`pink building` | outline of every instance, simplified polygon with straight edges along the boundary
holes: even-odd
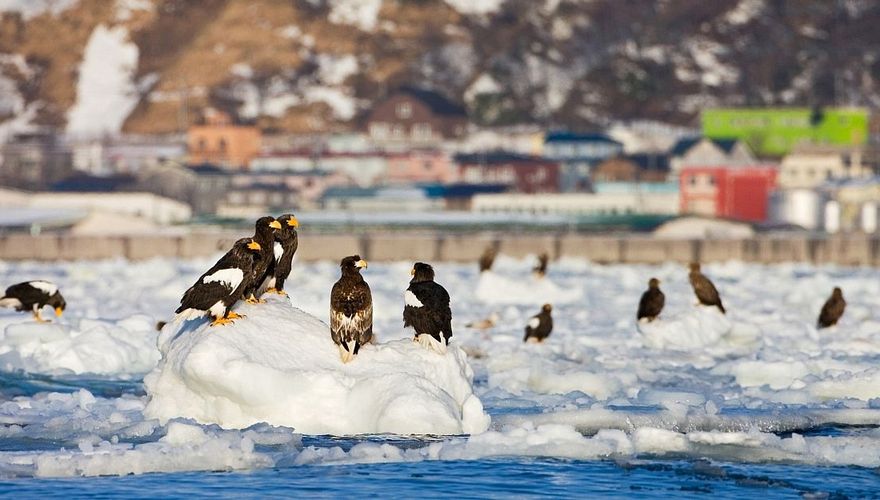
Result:
[[[389,154],[388,160],[387,181],[392,184],[431,183],[447,184],[455,181],[457,177],[456,168],[449,155],[441,151],[435,150],[411,150],[405,152]]]

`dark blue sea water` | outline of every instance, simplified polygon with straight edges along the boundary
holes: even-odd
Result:
[[[203,497],[243,498],[288,498],[295,497],[496,498],[554,496],[562,497],[675,498],[701,497],[750,498],[761,496],[776,498],[859,498],[880,497],[880,473],[876,470],[857,467],[820,467],[795,464],[747,464],[695,458],[643,458],[618,461],[608,460],[584,461],[544,458],[504,457],[494,459],[346,465],[315,465],[280,467],[242,472],[207,472],[161,473],[128,476],[55,479],[27,478],[0,478],[0,498],[180,498]],[[116,397],[122,394],[144,394],[139,381],[112,381],[83,378],[57,378],[4,373],[0,378],[0,402],[13,396],[34,394],[45,391],[70,392],[83,387],[100,397]],[[0,451],[52,450],[68,444],[44,440],[0,439]],[[359,441],[355,438],[342,439],[318,436],[305,436],[304,445],[350,447]],[[824,427],[810,431],[814,435],[833,435],[852,430],[833,427]],[[406,439],[393,438],[395,446],[407,446]]]

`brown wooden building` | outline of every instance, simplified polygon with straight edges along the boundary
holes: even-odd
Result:
[[[543,158],[506,152],[496,152],[456,155],[454,159],[459,171],[457,176],[463,183],[481,185],[505,185],[513,192],[526,193],[553,193],[559,191],[560,162]]]
[[[229,116],[222,112],[211,110],[206,113],[204,124],[191,126],[188,131],[187,140],[188,161],[192,164],[199,164],[208,163],[232,169],[247,169],[251,160],[260,152],[261,144],[261,132],[256,126],[234,124]]]
[[[601,162],[592,172],[592,182],[665,182],[669,172],[669,161],[667,155],[657,154],[635,154],[624,156],[617,156]]]
[[[372,109],[366,121],[367,133],[376,142],[434,143],[447,139],[459,138],[465,133],[468,120],[465,109],[460,105],[453,103],[445,97],[433,91],[411,87],[402,87]]]

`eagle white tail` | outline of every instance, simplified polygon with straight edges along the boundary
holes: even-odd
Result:
[[[0,307],[11,308],[16,308],[21,306],[20,300],[16,298],[8,297],[2,296],[4,297],[0,297]]]

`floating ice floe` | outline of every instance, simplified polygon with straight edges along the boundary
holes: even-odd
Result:
[[[4,316],[0,322],[0,370],[7,371],[21,370],[32,373],[49,374],[71,374],[126,375],[147,373],[155,366],[159,358],[159,351],[155,348],[156,334],[154,324],[148,316],[139,315],[118,321],[82,319],[69,323],[62,321],[39,323],[33,320],[30,315]]]
[[[659,318],[651,322],[638,322],[638,328],[647,347],[656,349],[687,350],[700,349],[718,344],[723,340],[731,347],[739,346],[747,347],[756,343],[761,331],[755,326],[750,324],[734,322],[714,306],[697,305],[692,310],[677,316]]]
[[[519,279],[514,279],[503,276],[490,270],[480,274],[476,290],[476,297],[485,304],[514,304],[539,306],[545,303],[549,303],[555,305],[572,303],[583,300],[583,291],[579,288],[564,289],[554,283],[547,277],[537,278],[530,274],[524,275]]]
[[[376,433],[419,434],[473,434],[487,430],[489,419],[472,388],[473,373],[462,350],[452,341],[445,356],[424,349],[410,339],[364,346],[354,361],[343,365],[325,323],[291,306],[287,298],[269,297],[267,303],[256,305],[243,304],[236,312],[248,316],[229,326],[209,327],[207,320],[184,321],[177,320],[165,326],[158,340],[164,358],[145,381],[150,400],[145,410],[145,416],[165,421],[177,417],[191,418],[201,423],[215,423],[225,428],[243,428],[259,422],[290,427],[301,433],[342,435]]]

